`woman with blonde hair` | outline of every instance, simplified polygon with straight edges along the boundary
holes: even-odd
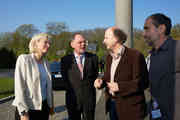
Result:
[[[48,50],[50,46],[50,37],[48,34],[44,33],[40,33],[32,37],[30,41],[29,46],[30,54],[23,54],[19,56],[16,63],[15,74],[15,100],[13,101],[13,105],[16,106],[16,110],[15,117],[16,120],[37,120],[41,119],[44,120],[48,120],[49,118],[49,114],[54,112],[53,111],[53,100],[52,87],[51,74],[49,68],[48,62],[44,57],[48,51]]]

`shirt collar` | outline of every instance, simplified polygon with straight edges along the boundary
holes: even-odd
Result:
[[[122,46],[119,48],[119,50],[117,54],[111,53],[113,52],[110,53],[113,58],[113,59],[117,59],[124,54],[125,48],[126,47]]]
[[[171,37],[167,37],[169,38],[161,45],[163,46],[160,46],[160,49],[163,50],[168,50],[169,46],[169,42],[171,41]]]
[[[170,41],[171,41],[172,38],[170,37],[168,37],[166,41],[165,39],[165,42],[156,50],[154,47],[150,52],[150,53],[154,52],[157,51],[155,52],[162,51],[167,51],[169,47],[170,46],[168,46]]]
[[[79,55],[78,54],[74,52],[74,55],[76,59],[78,59]],[[81,56],[84,58],[85,57],[85,53],[84,53],[80,55]]]

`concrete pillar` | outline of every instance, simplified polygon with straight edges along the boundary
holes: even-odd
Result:
[[[129,47],[133,47],[133,1],[131,0],[115,0],[115,20],[116,26],[117,26],[125,32],[128,36],[128,38],[125,44],[125,45]]]

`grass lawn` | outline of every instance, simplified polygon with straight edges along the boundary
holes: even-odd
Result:
[[[14,87],[14,80],[11,78],[5,77],[7,78],[1,77],[0,80],[0,98],[6,97],[10,95],[13,95]]]
[[[4,94],[0,95],[0,99],[3,98],[14,95],[13,93],[6,93],[8,94]]]

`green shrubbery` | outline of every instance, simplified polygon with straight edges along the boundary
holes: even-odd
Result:
[[[15,66],[16,60],[16,56],[12,50],[8,50],[8,49],[4,47],[0,49],[0,64],[1,62],[0,67],[1,69],[6,68],[14,68]]]
[[[14,80],[12,78],[8,78],[2,77],[4,78],[0,78],[0,98],[2,98],[13,94],[14,92]]]

